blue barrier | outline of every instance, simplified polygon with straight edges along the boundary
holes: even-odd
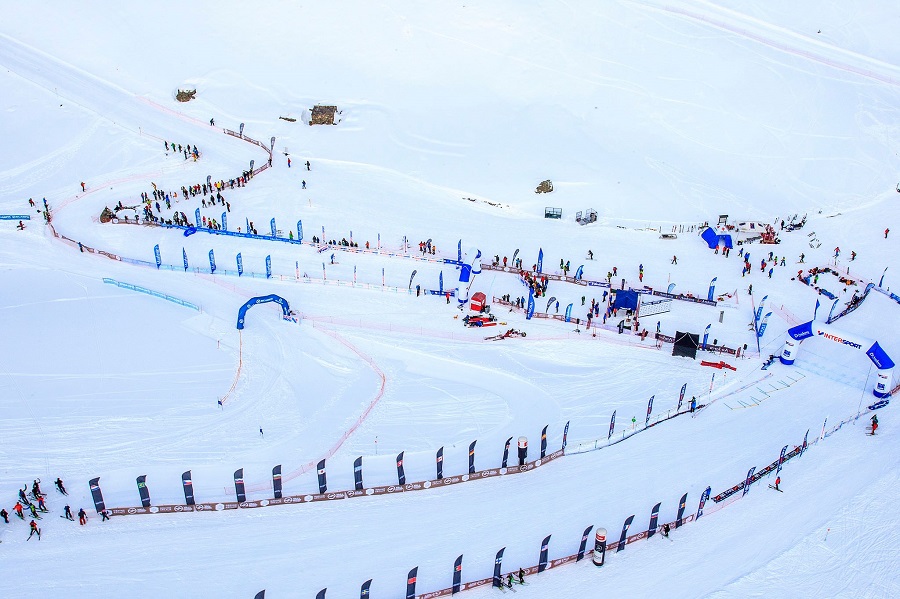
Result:
[[[111,284],[121,288],[143,293],[169,301],[185,307],[200,311],[199,306],[176,297],[135,285],[114,280],[110,278],[103,278],[103,282],[107,284]],[[142,261],[127,259],[122,260],[133,263],[144,263]],[[153,263],[146,262],[145,264],[155,266]]]
[[[211,229],[206,227],[186,226],[172,224],[154,223],[158,226],[171,229],[181,230],[185,232],[185,237],[196,232],[203,232],[216,235],[221,235],[245,238],[250,239],[271,240],[294,244],[303,244],[302,240],[266,235],[256,235],[249,233],[242,233],[217,229]]]
[[[29,220],[31,219],[30,215],[0,215],[0,220]]]

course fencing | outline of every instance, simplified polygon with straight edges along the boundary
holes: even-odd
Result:
[[[195,304],[167,294],[136,285],[122,282],[109,278],[103,278],[103,283],[115,285],[120,288],[126,289],[160,298],[194,310],[201,311],[201,308]]]

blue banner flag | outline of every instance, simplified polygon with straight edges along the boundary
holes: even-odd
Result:
[[[238,253],[236,257],[238,275],[241,276],[243,272],[243,268],[242,257],[241,253]]]
[[[583,276],[583,265],[580,265],[576,271],[574,278],[577,280],[581,280]]]
[[[668,285],[667,292],[668,294],[672,294],[674,289],[676,285],[675,283],[671,283]]]
[[[562,443],[562,449],[565,450],[567,443],[567,435],[570,423],[568,420],[564,428]]]
[[[529,294],[528,299],[526,316],[526,320],[530,320],[533,316],[535,308],[535,305],[533,291],[530,287],[529,290]]]
[[[703,350],[707,347],[707,343],[709,335],[711,328],[711,324],[706,327],[703,338],[702,345]]]
[[[201,224],[201,219],[200,210],[198,207],[195,211],[195,226],[200,228]]]
[[[682,386],[679,397],[677,410],[681,409],[682,404],[686,390],[686,383]]]
[[[777,466],[776,476],[781,472],[782,468],[785,458],[786,452],[788,448],[788,445],[785,445],[781,451]]]
[[[187,257],[185,248],[183,248],[183,262],[184,270],[187,271],[189,267],[188,259]]]
[[[758,333],[758,337],[761,338],[765,331],[769,317],[771,316],[772,312],[767,312],[759,325]]]
[[[442,270],[439,275],[439,293],[443,295],[443,277]]]
[[[211,273],[215,273],[216,267],[214,255],[214,250],[211,249],[209,252],[209,257],[210,267]]]
[[[756,468],[754,465],[748,472],[745,482],[742,496],[745,496],[749,491],[750,485],[752,484],[754,472]]]
[[[461,262],[462,260],[461,242],[461,238],[458,242],[458,254],[457,261]]]
[[[755,314],[755,320],[757,324],[759,323],[760,319],[762,316],[763,311],[765,302],[768,296],[767,295],[763,297],[763,298],[759,305]]]
[[[709,498],[711,493],[711,487],[708,486],[701,496],[696,517],[695,520],[700,518],[702,516],[704,507],[706,502]]]
[[[571,314],[573,306],[573,303],[570,303],[567,307],[565,313],[565,322],[570,322],[571,318]]]
[[[222,215],[222,228],[225,232],[226,231],[228,230],[227,225],[227,212],[223,212]]]
[[[649,422],[649,421],[652,411],[653,402],[655,395],[653,395],[649,400],[648,404],[646,417],[645,422],[645,427]]]
[[[714,297],[715,289],[715,284],[717,280],[717,277],[714,277],[711,281],[709,287],[708,294],[708,298],[706,298],[710,301],[713,301]]]
[[[154,254],[157,268],[159,269],[161,265],[161,256],[159,246],[157,243],[154,247]]]
[[[271,233],[272,237],[276,237],[277,231],[276,227],[275,218],[273,217],[270,222]]]
[[[271,256],[267,255],[265,260],[266,272],[266,276],[267,278],[271,278],[272,274],[271,261]]]
[[[542,268],[543,252],[541,247],[539,250],[539,252],[537,266],[537,273],[541,273],[542,272]]]
[[[297,235],[298,241],[302,241],[303,239],[303,235],[302,220],[298,220],[297,225]]]
[[[818,298],[817,297],[814,311],[814,315],[812,320],[815,320],[817,315],[817,312],[820,306],[820,302]]]
[[[411,274],[409,281],[408,289],[411,289],[411,286],[414,278],[417,273],[417,270],[414,269]]]

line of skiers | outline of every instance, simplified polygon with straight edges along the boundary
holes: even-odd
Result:
[[[171,151],[175,152],[177,147],[177,153],[183,153],[185,161],[190,157],[192,157],[196,163],[200,155],[196,145],[191,146],[187,145],[182,148],[182,144],[176,144],[173,142],[164,141],[164,146],[166,151]]]
[[[222,194],[223,190],[244,187],[253,176],[252,171],[244,170],[241,175],[227,181],[223,179],[208,183],[201,183],[188,186],[182,185],[180,189],[181,195],[176,191],[166,191],[159,189],[155,183],[151,182],[153,189],[151,193],[141,192],[142,209],[144,220],[152,222],[162,222],[166,224],[177,224],[186,226],[190,224],[184,212],[175,212],[172,219],[164,219],[161,202],[167,210],[171,210],[173,200],[178,201],[179,197],[186,199],[201,196],[201,206],[205,208],[214,206],[218,204],[226,208],[227,212],[231,211],[230,202],[226,201]],[[133,210],[137,211],[137,207],[125,206],[120,200],[115,208],[116,212],[123,210]],[[135,221],[139,223],[139,216],[135,214]],[[124,221],[128,221],[128,215],[124,215]]]
[[[505,584],[502,575],[498,582],[500,588],[504,587],[504,584],[508,588],[512,588],[514,583],[525,585],[524,578],[525,572],[521,567],[518,572],[515,574],[511,572],[507,575]]]
[[[30,530],[28,541],[33,536],[41,537],[41,530],[35,521],[43,519],[41,513],[50,513],[45,501],[46,495],[40,488],[41,479],[35,479],[29,492],[27,484],[18,491],[18,500],[13,507],[13,511],[19,519],[26,521],[26,511],[31,519],[29,524]],[[60,494],[67,497],[68,493],[61,478],[57,478],[54,484]],[[71,521],[75,520],[69,505],[64,506],[64,514],[60,517]],[[88,519],[85,511],[82,507],[78,512],[79,523],[84,526]],[[5,508],[0,510],[0,516],[5,524],[9,524],[9,513]],[[109,510],[101,510],[102,521],[109,520]]]

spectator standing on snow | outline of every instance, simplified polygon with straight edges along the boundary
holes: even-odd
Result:
[[[87,520],[87,515],[83,508],[80,508],[78,513],[79,521],[80,525],[85,525]]]

